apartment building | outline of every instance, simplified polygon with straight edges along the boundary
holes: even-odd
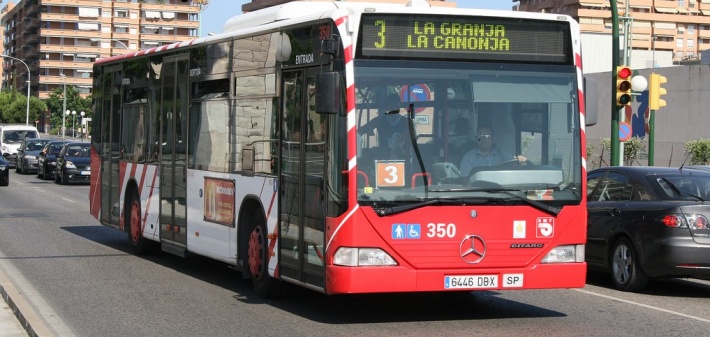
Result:
[[[628,37],[628,46],[638,55],[653,55],[665,53],[669,55],[674,63],[698,59],[702,50],[710,49],[710,0],[617,0],[617,6],[621,26],[625,22],[624,17],[628,17],[630,27]],[[610,0],[520,0],[517,10],[522,11],[557,13],[570,15],[580,23],[582,34],[588,33],[611,34],[612,22]],[[651,67],[658,66],[655,59]],[[638,53],[643,51],[647,53]]]
[[[250,2],[246,2],[242,7],[242,11],[249,12],[269,7],[283,4],[294,1],[304,1],[302,0],[253,0]],[[360,2],[381,3],[401,3],[405,4],[413,0],[339,0],[342,1]],[[424,0],[435,6],[456,7],[456,2],[452,1],[442,0]],[[305,0],[308,1],[335,1],[333,0]]]
[[[3,8],[4,15],[0,21],[3,31],[3,56],[3,61],[2,84],[3,88],[10,86],[21,92],[27,91],[27,72],[29,67],[31,94],[44,99],[56,88],[72,84],[83,94],[89,95],[92,84],[92,64],[97,59],[197,38],[199,34],[200,5],[207,0],[21,0],[12,7]]]

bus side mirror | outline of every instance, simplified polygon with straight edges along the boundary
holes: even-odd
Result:
[[[586,126],[592,126],[597,124],[598,110],[598,97],[597,84],[596,80],[584,76],[584,84],[585,110],[585,116]]]
[[[340,112],[340,76],[338,72],[332,72],[329,71],[325,72],[321,72],[317,74],[315,79],[316,93],[315,106],[316,104],[316,113],[323,114],[336,114]]]

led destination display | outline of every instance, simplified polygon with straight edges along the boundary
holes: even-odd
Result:
[[[363,14],[358,57],[404,58],[422,58],[476,60],[494,60],[559,63],[572,63],[571,39],[569,35],[569,23],[565,21],[550,21],[487,17],[423,15],[414,17],[394,14]]]

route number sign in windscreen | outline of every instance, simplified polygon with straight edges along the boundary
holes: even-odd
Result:
[[[358,57],[462,60],[496,60],[528,63],[532,62],[566,64],[573,64],[569,22],[564,21],[552,21],[510,18],[463,16],[433,15],[363,14]]]

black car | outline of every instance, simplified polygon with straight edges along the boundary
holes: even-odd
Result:
[[[686,168],[650,167],[629,166],[625,167],[605,167],[588,172],[588,226],[586,252],[586,260],[590,268],[611,272],[613,286],[622,291],[641,291],[652,278],[691,278],[710,279],[710,172]]]
[[[38,155],[46,144],[52,140],[47,138],[25,138],[18,149],[17,155],[16,172],[19,173],[25,174],[29,172],[36,172],[38,167]]]
[[[91,175],[90,164],[90,143],[86,142],[69,142],[64,144],[60,152],[57,156],[56,162],[55,181],[60,184],[64,184],[76,182],[80,182],[89,183]]]
[[[9,184],[9,175],[10,165],[8,161],[2,155],[2,153],[0,153],[0,186],[8,186]]]
[[[38,166],[37,177],[44,179],[54,179],[55,175],[56,159],[57,156],[60,152],[64,144],[70,142],[66,140],[54,140],[47,143],[41,151],[38,156]]]

